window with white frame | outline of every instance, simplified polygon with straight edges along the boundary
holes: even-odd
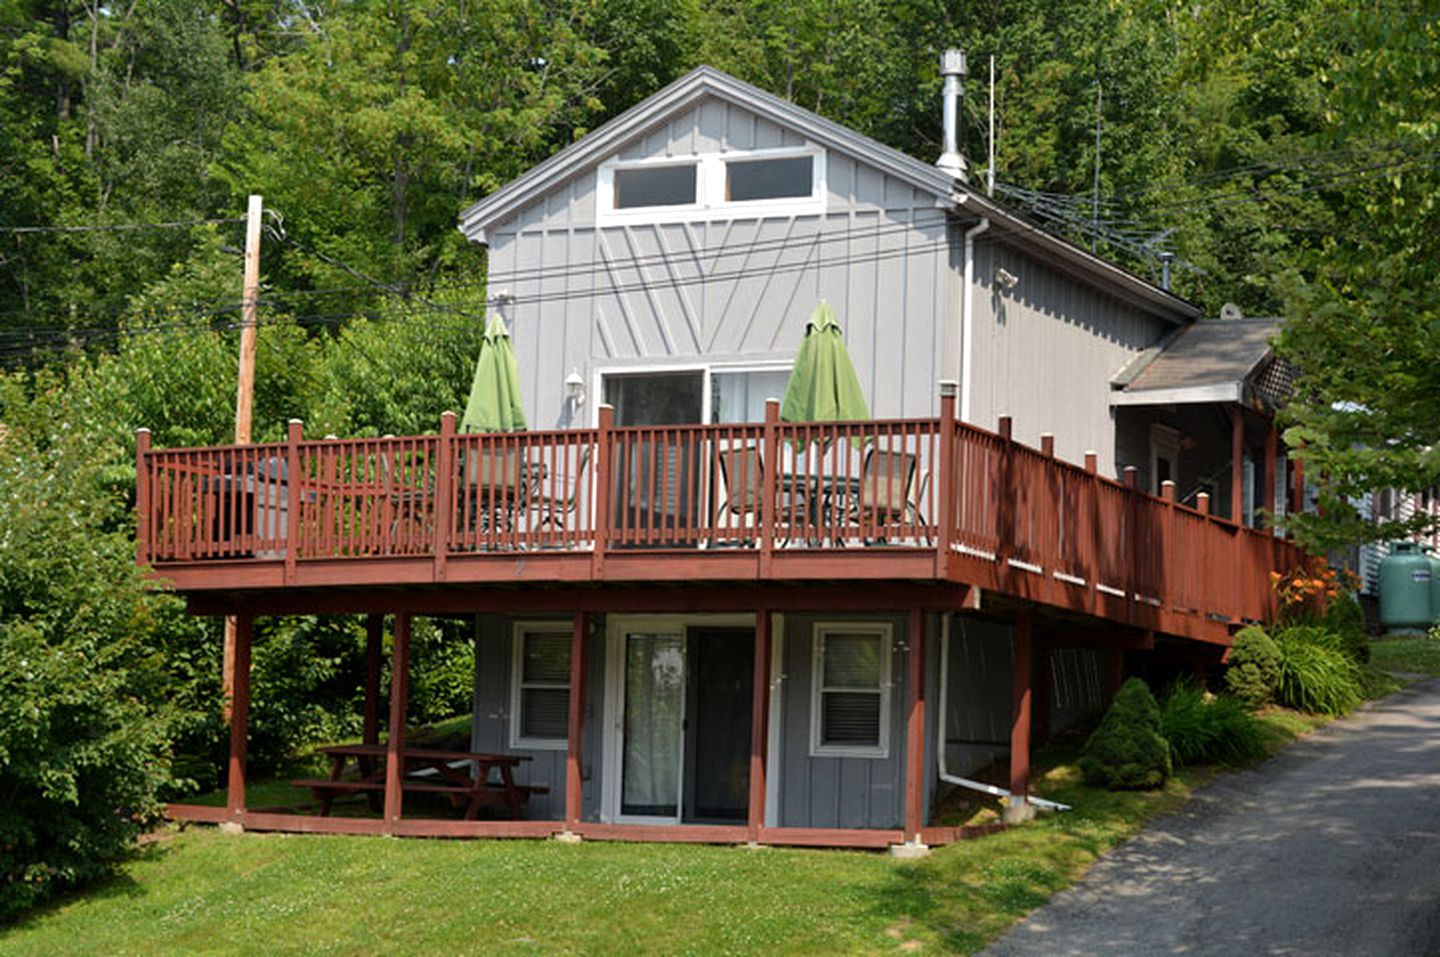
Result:
[[[543,749],[562,749],[567,746],[572,631],[568,623],[522,623],[515,626],[512,662],[510,745],[514,748]]]
[[[657,222],[699,217],[725,210],[743,211],[772,215],[800,215],[824,211],[825,152],[815,147],[787,147],[783,148],[637,160],[614,160],[601,164],[598,171],[597,218],[602,222]]]
[[[817,625],[815,630],[811,730],[811,754],[816,755],[884,757],[888,754],[891,680],[891,627],[883,623],[833,623]]]

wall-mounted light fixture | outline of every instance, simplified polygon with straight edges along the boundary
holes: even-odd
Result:
[[[585,395],[585,383],[577,368],[572,370],[565,380],[565,385],[568,399],[572,406],[578,407],[584,403]]]

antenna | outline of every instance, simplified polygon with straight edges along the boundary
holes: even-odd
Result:
[[[1102,104],[1102,83],[1097,79],[1096,97],[1095,132],[1095,163],[1092,208],[1092,253],[1098,249],[1099,227],[1099,202],[1101,154]]]
[[[995,187],[995,58],[992,53],[989,58],[990,83],[989,90],[989,158],[987,170],[987,195],[993,196]]]

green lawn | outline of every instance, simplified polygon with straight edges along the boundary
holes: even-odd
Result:
[[[1082,874],[1097,857],[1162,811],[1175,807],[1212,772],[1188,769],[1160,793],[1110,793],[1085,787],[1065,752],[1050,752],[1037,790],[1076,807],[1071,813],[1047,816],[1020,828],[943,848],[920,862],[900,862],[880,853],[588,842],[577,847],[537,841],[442,841],[248,834],[228,837],[209,827],[165,832],[105,885],[43,911],[0,935],[0,954],[208,954],[551,953],[782,954],[972,951]],[[1265,716],[1276,747],[1318,723],[1283,711]]]
[[[1391,672],[1432,676],[1440,674],[1440,641],[1424,636],[1389,638],[1374,639],[1371,643],[1371,663],[1374,667]]]

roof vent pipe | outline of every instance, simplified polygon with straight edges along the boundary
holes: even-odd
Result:
[[[1162,268],[1161,285],[1163,290],[1170,291],[1171,287],[1171,268],[1175,255],[1173,252],[1166,251],[1159,254]]]
[[[963,81],[966,74],[966,64],[964,51],[957,49],[948,49],[941,54],[940,71],[944,79],[943,97],[944,151],[936,162],[937,167],[950,173],[963,182],[968,182],[967,162],[959,151],[958,138],[959,108],[963,92]]]

